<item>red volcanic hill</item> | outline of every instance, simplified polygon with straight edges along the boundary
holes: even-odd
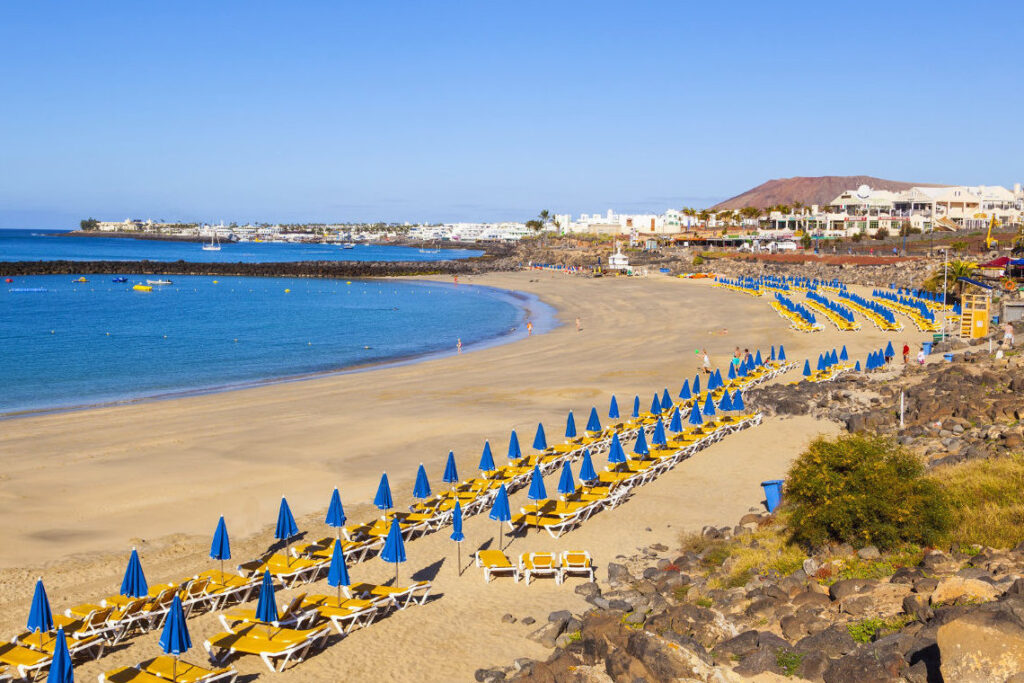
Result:
[[[825,206],[844,191],[855,189],[862,185],[867,185],[874,189],[894,191],[905,190],[915,186],[938,187],[942,185],[895,181],[866,176],[822,176],[820,177],[796,177],[770,180],[756,187],[713,206],[712,210],[732,209],[736,210],[749,206],[761,209],[780,204],[790,205],[797,201],[807,206],[816,205]]]

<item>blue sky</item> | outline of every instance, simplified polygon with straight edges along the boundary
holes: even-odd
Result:
[[[1017,31],[1024,21],[1021,2],[945,6],[941,3],[425,2],[107,2],[2,3],[0,19],[0,227],[70,227],[83,217],[293,221],[526,219],[544,207],[556,212],[636,211],[707,205],[773,177],[862,174],[909,181],[1007,185],[1024,180],[1020,112],[1024,109]]]

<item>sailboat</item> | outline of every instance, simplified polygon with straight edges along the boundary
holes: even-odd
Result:
[[[214,230],[211,237],[211,242],[208,244],[203,244],[202,250],[209,251],[220,251],[221,249],[217,232]]]

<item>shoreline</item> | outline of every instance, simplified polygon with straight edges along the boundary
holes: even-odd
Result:
[[[417,353],[394,356],[368,363],[345,366],[311,373],[260,378],[231,384],[175,390],[150,395],[130,396],[126,398],[64,406],[0,412],[0,423],[8,421],[38,416],[68,413],[94,409],[135,405],[226,393],[259,387],[314,380],[321,378],[410,365],[444,357],[458,355],[458,350],[434,350]],[[534,333],[539,335],[549,332],[559,326],[556,310],[536,295],[493,287],[466,284],[462,286],[480,291],[512,303],[523,313],[523,321],[529,320],[534,323]],[[514,342],[527,337],[526,332],[521,325],[511,330],[499,332],[485,339],[463,345],[463,354]],[[438,286],[456,287],[450,283],[434,282]],[[417,279],[400,277],[394,279],[407,279],[414,283]]]

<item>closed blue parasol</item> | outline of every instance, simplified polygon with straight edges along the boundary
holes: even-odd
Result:
[[[684,400],[688,400],[691,398],[691,394],[689,380],[685,379],[679,394],[679,398]]]
[[[803,377],[810,377],[812,373],[809,364],[809,360],[805,360],[805,364],[802,373]]]
[[[633,448],[633,452],[640,455],[649,455],[649,450],[644,429],[638,430],[636,441]]]
[[[567,417],[565,434],[565,438],[570,439],[577,437],[577,432],[573,412],[570,410]]]
[[[716,413],[714,403],[710,391],[707,395],[704,406],[702,412],[704,416],[714,416]]]
[[[503,540],[503,534],[501,526],[501,522],[507,522],[511,520],[511,513],[507,490],[504,482],[500,487],[492,505],[489,518],[499,523],[499,550],[502,550]]]
[[[27,628],[30,632],[34,632],[38,631],[40,635],[40,648],[43,644],[43,634],[51,630],[54,626],[52,616],[52,612],[44,586],[40,576],[36,584],[27,622]]]
[[[665,388],[661,400],[661,410],[666,411],[673,407],[673,403],[667,388]]]
[[[325,519],[326,525],[340,530],[345,524],[347,520],[342,504],[338,488],[335,487],[332,492],[328,510]]]
[[[655,393],[653,397],[650,409],[650,413],[655,415],[659,414],[662,410],[661,406],[661,402],[659,396]]]
[[[598,477],[597,473],[594,467],[589,449],[585,449],[583,455],[581,467],[579,475],[580,480],[586,482],[596,480]]]
[[[547,495],[539,465],[536,464],[531,474],[530,485],[527,496],[531,500],[547,500]]]
[[[614,433],[610,444],[608,456],[608,462],[611,464],[618,464],[626,462],[626,457],[617,433]]]
[[[256,619],[265,623],[275,623],[279,620],[275,596],[275,590],[270,571],[265,569],[259,594],[256,612]]]
[[[508,458],[512,460],[518,459],[522,457],[522,452],[516,430],[512,430],[510,437],[509,445],[507,455]],[[489,452],[489,444],[486,447]]]
[[[778,359],[780,362],[784,362],[787,360],[784,348],[785,347],[781,344],[780,343],[778,355]]]
[[[737,377],[741,378],[745,377],[748,373],[748,366],[745,360],[737,365]]]
[[[609,419],[619,419],[620,415],[616,397],[613,395],[610,400],[609,411],[608,415]]]
[[[744,402],[740,390],[737,389],[734,393],[732,400],[732,409],[736,411],[741,411],[745,409]]]
[[[634,398],[632,414],[632,417],[635,418],[639,417],[640,407],[640,402],[639,397],[637,394]]]
[[[576,487],[569,461],[564,461],[558,485],[558,493],[564,495],[569,495],[575,492]]]
[[[596,407],[592,407],[587,425],[586,426],[586,430],[590,432],[598,432],[602,429],[596,409]]]
[[[862,370],[860,361],[858,359],[855,364],[855,368],[854,368],[856,372],[861,372],[861,370]]]
[[[773,344],[770,349],[770,361],[776,361],[776,357],[775,348]]]
[[[884,356],[886,359],[893,358],[895,355],[894,349],[890,340],[885,347]]]
[[[479,464],[478,469],[484,472],[488,472],[496,470],[495,465],[489,444],[489,441],[485,441],[485,443]]]
[[[718,410],[725,412],[731,411],[734,409],[732,403],[730,395],[726,389],[723,393],[718,405]]]
[[[715,376],[716,388],[722,388],[725,384],[724,380],[721,373],[720,369],[716,369],[714,374]]]
[[[697,426],[703,424],[703,420],[701,415],[701,411],[697,401],[694,401],[691,410],[688,420],[689,424]]]
[[[176,668],[178,657],[188,651],[192,645],[187,626],[184,612],[180,597],[175,595],[170,606],[159,641],[160,646],[164,653],[174,657],[172,668],[172,681],[176,681]]]
[[[138,598],[148,596],[148,585],[142,569],[137,550],[133,547],[120,590],[121,595],[132,598]]]
[[[847,349],[845,345],[843,345],[841,350],[839,354],[839,361],[848,361],[849,356],[848,355]]]
[[[533,448],[536,450],[542,451],[547,449],[546,437],[542,423],[538,423],[537,429],[533,443]]]
[[[47,683],[74,683],[74,678],[71,658],[63,628],[62,627],[57,630],[54,650],[47,679]]]
[[[340,539],[336,539],[333,547],[332,556],[327,579],[330,586],[337,588],[337,597],[340,604],[341,598],[341,589],[343,586],[347,587],[351,583],[342,545]]]
[[[736,363],[730,363],[729,367],[728,376],[729,380],[733,380],[737,379],[736,367]]]
[[[837,353],[835,349],[833,349],[829,357],[829,362],[830,366],[834,366],[839,363],[839,359]]]
[[[827,370],[827,364],[825,363],[823,355],[819,354],[816,369],[820,372]]]
[[[662,446],[667,445],[667,436],[665,430],[664,424],[660,418],[656,421],[651,440],[651,445]]]
[[[298,534],[297,526],[286,499],[282,496],[275,533],[275,540],[284,540],[287,544],[291,537]]]
[[[443,483],[457,483],[459,480],[456,462],[453,451],[450,451],[447,459],[445,468],[442,479]]]
[[[457,543],[457,561],[456,568],[460,577],[462,572],[461,561],[461,543],[465,538],[463,531],[463,516],[460,502],[456,501],[453,512],[452,523],[453,530],[449,538]]]
[[[755,367],[759,367],[763,365],[762,357],[759,349],[757,349],[755,355],[754,359],[754,363]]]
[[[700,378],[699,374],[695,376],[692,386],[692,392],[695,399],[700,395],[701,391],[701,385]]]
[[[219,519],[211,544],[210,557],[221,562],[221,573],[223,576],[223,561],[231,559],[230,542],[225,520],[222,515]]]
[[[386,562],[394,564],[396,573],[395,577],[396,587],[398,580],[398,566],[407,560],[402,534],[399,522],[397,518],[393,518],[383,547],[380,553],[380,558]]]
[[[683,429],[682,425],[680,412],[678,408],[676,408],[672,416],[668,429],[674,432],[681,432]]]
[[[421,463],[418,468],[413,493],[413,498],[422,499],[430,497],[431,491],[428,478],[423,464]]]
[[[393,507],[393,501],[388,479],[386,473],[383,473],[373,502],[376,507],[381,510],[388,510]]]
[[[716,380],[716,376],[714,372],[709,374],[707,381],[707,388],[706,386],[707,391],[714,391],[717,387]]]
[[[450,539],[458,543],[462,542],[465,538],[463,531],[463,516],[460,501],[456,501],[453,513],[453,530]]]

